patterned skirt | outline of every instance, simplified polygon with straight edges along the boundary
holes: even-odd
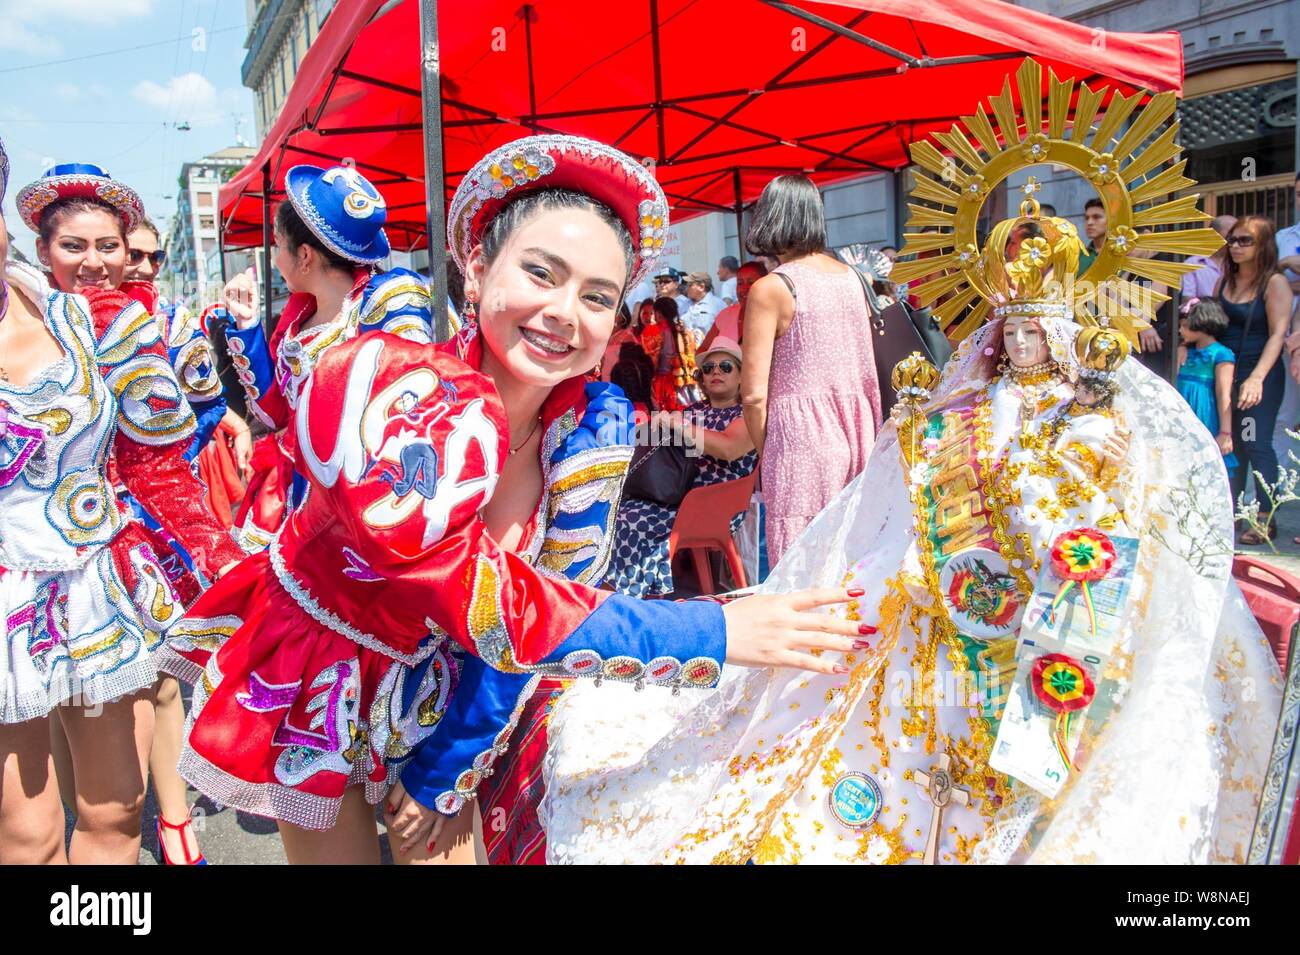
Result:
[[[267,551],[247,559],[213,586],[170,633],[159,667],[195,686],[178,770],[195,788],[217,802],[315,831],[333,828],[346,787],[361,784],[370,803],[379,803],[396,779],[414,747],[436,727],[454,690],[458,670],[447,646],[429,637],[412,660],[399,660],[355,642],[311,618],[276,579]],[[410,678],[416,663],[433,657],[417,681]]]
[[[0,569],[0,617],[5,627],[0,646],[0,724],[18,723],[47,716],[54,707],[71,700],[93,707],[152,686],[158,675],[156,652],[162,647],[165,631],[184,614],[181,596],[159,557],[159,539],[133,520],[79,569],[66,571],[25,571]],[[195,592],[193,578],[184,581],[186,594]]]

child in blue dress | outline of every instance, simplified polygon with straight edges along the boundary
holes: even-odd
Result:
[[[1216,438],[1230,475],[1238,463],[1233,453],[1231,397],[1235,360],[1233,351],[1219,342],[1217,338],[1227,330],[1229,319],[1215,300],[1193,298],[1183,304],[1179,330],[1186,352],[1177,376],[1177,388],[1196,416]]]

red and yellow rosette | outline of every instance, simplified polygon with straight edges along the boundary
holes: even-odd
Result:
[[[1106,534],[1096,528],[1082,528],[1058,534],[1051,550],[1052,569],[1063,582],[1051,604],[1049,622],[1054,626],[1056,609],[1062,603],[1070,589],[1076,584],[1080,586],[1088,612],[1092,635],[1096,637],[1097,629],[1096,615],[1089,584],[1107,578],[1117,562],[1116,548]]]
[[[1059,755],[1068,770],[1075,771],[1074,766],[1069,756],[1068,743],[1072,714],[1087,707],[1094,697],[1096,690],[1095,683],[1080,662],[1065,654],[1046,654],[1035,660],[1030,681],[1036,697],[1056,714],[1054,741]]]

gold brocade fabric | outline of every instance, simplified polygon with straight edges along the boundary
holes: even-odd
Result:
[[[849,585],[867,590],[846,612],[878,628],[869,651],[845,656],[851,673],[838,678],[788,671],[727,670],[719,690],[678,700],[652,693],[570,691],[551,717],[544,816],[550,862],[783,863],[909,863],[923,858],[934,808],[919,781],[947,754],[955,786],[970,798],[945,806],[939,833],[937,862],[1205,862],[1244,859],[1280,698],[1277,666],[1228,573],[1231,553],[1226,479],[1216,447],[1193,429],[1175,393],[1135,362],[1124,369],[1115,415],[1061,416],[1074,392],[1064,381],[1047,391],[1030,420],[1022,420],[1023,396],[979,355],[1001,330],[997,322],[968,339],[945,373],[930,408],[974,395],[983,421],[979,444],[1001,550],[1024,558],[1023,574],[1033,578],[1056,534],[1067,528],[1103,525],[1141,540],[1132,591],[1105,677],[1076,754],[1077,772],[1053,801],[987,767],[995,729],[972,693],[971,661],[938,599],[936,581],[920,541],[916,490],[933,475],[924,458],[941,450],[922,446],[917,464],[906,468],[892,423],[885,429],[865,472],[816,520],[763,589]],[[843,773],[866,773],[880,788],[882,811],[866,829],[848,829],[831,810],[830,792]],[[1133,435],[1123,468],[1103,468],[1102,442],[1121,422]],[[997,641],[973,656],[976,666],[1008,678],[1015,652]],[[1048,322],[1053,352],[1064,360],[1077,326]]]

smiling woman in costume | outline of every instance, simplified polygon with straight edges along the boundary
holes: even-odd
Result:
[[[39,234],[37,252],[53,277],[5,260],[0,327],[0,614],[5,638],[0,643],[0,751],[5,752],[0,796],[0,862],[134,863],[138,855],[146,769],[153,726],[151,688],[157,676],[155,652],[183,609],[141,526],[121,513],[108,473],[111,450],[120,479],[214,577],[242,555],[200,503],[204,493],[182,456],[195,426],[151,314],[142,304],[115,290],[126,268],[126,236],[143,214],[138,195],[94,165],[67,163],[20,191],[16,204],[26,224]],[[76,828],[65,858],[63,813],[51,763],[49,717],[56,711],[66,732],[76,773]],[[0,259],[7,253],[7,234],[0,224]],[[0,195],[8,172],[0,149]]]
[[[385,333],[361,336],[326,349],[301,385],[293,418],[295,463],[311,488],[269,547],[210,589],[177,629],[177,641],[215,645],[198,680],[181,771],[198,789],[221,803],[277,819],[290,862],[378,862],[372,805],[384,797],[417,748],[419,770],[403,779],[410,794],[389,818],[402,829],[395,854],[405,854],[406,824],[427,828],[464,808],[507,747],[516,717],[542,679],[583,676],[691,687],[713,684],[723,662],[833,669],[803,650],[852,647],[857,627],[806,610],[847,599],[838,588],[732,603],[644,604],[569,581],[601,556],[588,542],[605,518],[607,480],[627,467],[622,416],[606,416],[593,398],[578,417],[582,378],[604,347],[622,291],[649,259],[635,203],[603,216],[583,193],[524,192],[533,208],[491,206],[501,231],[452,237],[466,264],[466,291],[482,305],[480,334],[438,346],[419,345]],[[511,186],[558,169],[555,186],[576,186],[600,172],[612,183],[641,168],[621,154],[617,170],[585,140],[544,138],[520,147]],[[493,161],[468,195],[474,211],[508,192],[503,162]],[[452,229],[475,220],[453,203]],[[512,678],[489,692],[488,674]],[[620,237],[611,220],[639,238]]]
[[[552,714],[545,820],[550,861],[733,863],[1244,862],[1280,701],[1279,669],[1231,576],[1231,505],[1220,451],[1171,387],[1126,355],[1156,303],[1113,276],[1123,268],[1173,285],[1189,266],[1133,256],[1136,246],[1179,254],[1213,251],[1222,240],[1209,228],[1174,229],[1137,236],[1134,225],[1201,222],[1192,203],[1158,205],[1170,189],[1194,185],[1175,174],[1145,186],[1178,151],[1167,135],[1124,165],[1114,160],[1160,130],[1175,106],[1173,93],[1155,96],[1114,146],[1104,130],[1064,139],[1065,111],[1022,118],[1025,141],[1002,144],[984,123],[973,136],[991,156],[962,166],[959,188],[921,218],[944,226],[935,234],[910,234],[905,252],[936,248],[940,256],[895,266],[900,282],[935,272],[917,292],[923,301],[955,291],[936,311],[963,343],[941,376],[917,355],[894,369],[902,399],[863,472],[809,527],[762,586],[768,593],[821,582],[864,589],[846,615],[877,631],[869,652],[846,655],[848,679],[769,672],[739,673],[674,717],[645,697],[568,694]],[[1031,182],[1021,214],[996,226],[982,252],[974,246],[975,225],[994,161],[999,176],[1039,161],[1065,163],[1096,182],[1115,229],[1088,275],[1100,298],[1067,297],[1082,245],[1068,220],[1040,217]],[[928,171],[917,192],[935,199],[951,180],[939,150],[919,143],[912,155]],[[1039,66],[1026,60],[1018,78],[1032,100],[1043,86]],[[1038,230],[1004,260],[1011,232],[1028,223]],[[1071,103],[1072,83],[1054,80],[1052,104]],[[1122,310],[1094,311],[1094,301],[1124,301]]]

